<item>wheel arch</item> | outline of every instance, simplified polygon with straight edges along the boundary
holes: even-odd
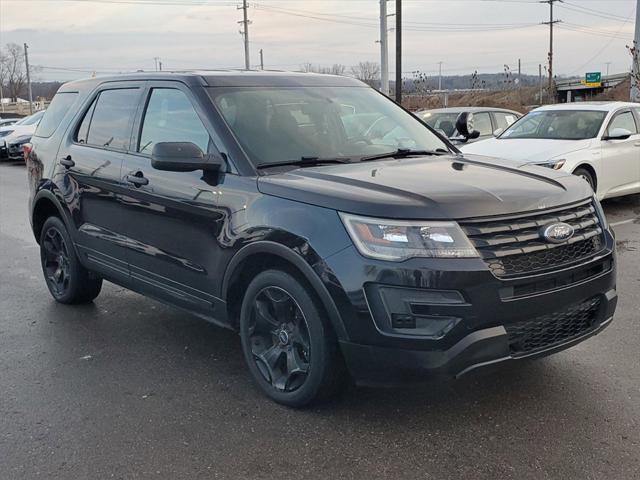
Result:
[[[594,191],[597,191],[598,185],[598,179],[597,174],[595,169],[592,164],[585,162],[581,162],[583,163],[578,163],[576,167],[572,169],[572,174],[575,174],[575,171],[582,168],[583,169],[588,171],[591,175],[594,181],[595,188]]]
[[[291,271],[301,276],[316,295],[327,313],[335,333],[339,340],[348,340],[348,336],[336,305],[319,276],[304,258],[285,245],[271,241],[259,241],[250,244],[239,250],[228,264],[223,279],[221,296],[227,304],[228,318],[233,327],[237,329],[237,321],[242,297],[247,285],[256,274],[270,268],[278,268]]]
[[[31,221],[32,229],[36,240],[39,244],[41,231],[46,219],[50,216],[55,215],[61,218],[68,230],[69,230],[69,225],[68,218],[54,193],[49,190],[43,189],[38,192],[33,201],[33,205],[31,213]]]

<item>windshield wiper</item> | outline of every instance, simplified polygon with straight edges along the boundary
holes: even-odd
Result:
[[[274,162],[266,162],[257,164],[255,169],[263,169],[281,166],[298,166],[302,167],[315,166],[325,164],[339,164],[350,163],[351,158],[347,157],[335,158],[323,158],[315,156],[303,156],[297,160],[293,160]]]
[[[448,154],[449,152],[443,149],[429,150],[415,150],[403,148],[400,148],[395,151],[382,154],[362,157],[359,161],[371,161],[380,159],[391,158],[405,158],[411,156],[438,155]]]

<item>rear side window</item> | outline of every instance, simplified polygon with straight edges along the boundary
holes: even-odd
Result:
[[[71,107],[76,101],[78,97],[78,92],[60,92],[55,95],[45,113],[36,130],[34,135],[38,137],[50,137],[55,131],[64,117]]]
[[[496,123],[496,128],[501,128],[503,131],[516,121],[518,117],[514,114],[501,112],[493,112],[494,119]]]
[[[474,128],[480,132],[480,135],[491,135],[493,131],[491,122],[489,114],[485,112],[480,113],[474,113],[473,118]]]
[[[78,130],[76,138],[78,142],[93,146],[104,147],[121,150],[127,150],[130,142],[131,124],[137,105],[139,94],[139,89],[135,88],[124,89],[104,90],[99,95],[87,112]]]
[[[141,153],[150,154],[156,142],[189,142],[193,143],[206,153],[210,142],[210,137],[187,96],[181,90],[166,88],[152,89],[144,117],[138,150]]]

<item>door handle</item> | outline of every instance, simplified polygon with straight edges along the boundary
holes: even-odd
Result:
[[[67,156],[63,158],[58,162],[65,167],[67,169],[68,169],[75,166],[75,163],[70,155]]]
[[[633,144],[635,145],[633,146],[640,147],[640,141],[638,141]]]
[[[149,184],[149,182],[148,178],[144,177],[143,173],[141,172],[135,172],[137,173],[133,174],[126,175],[125,180],[130,183],[138,187]]]

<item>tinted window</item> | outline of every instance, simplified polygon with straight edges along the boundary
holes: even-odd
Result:
[[[78,92],[65,92],[63,93],[57,93],[52,100],[36,130],[35,135],[41,137],[50,137],[55,131],[65,115],[78,98]]]
[[[152,90],[144,118],[138,151],[142,153],[151,153],[155,144],[159,142],[191,142],[198,146],[203,152],[207,152],[210,139],[209,135],[195,111],[187,96],[181,90],[161,88]]]
[[[97,99],[92,102],[90,107],[87,111],[77,132],[76,137],[76,141],[80,143],[86,143],[88,134],[89,128],[97,100]]]
[[[217,108],[241,145],[254,164],[264,164],[300,159],[304,157],[335,158],[355,158],[393,152],[400,148],[448,151],[448,147],[413,115],[403,110],[394,102],[369,88],[359,87],[282,87],[212,88],[208,89]]]
[[[491,135],[493,132],[492,126],[489,114],[485,112],[480,113],[473,113],[473,121],[474,129],[480,132],[480,135]]]
[[[608,129],[608,133],[610,133],[616,128],[621,128],[627,130],[632,133],[637,133],[635,121],[631,112],[627,111],[616,115],[613,119],[609,125]]]
[[[131,121],[136,109],[139,93],[139,89],[116,89],[102,91],[97,100],[88,128],[86,143],[90,145],[125,150],[129,147]]]

